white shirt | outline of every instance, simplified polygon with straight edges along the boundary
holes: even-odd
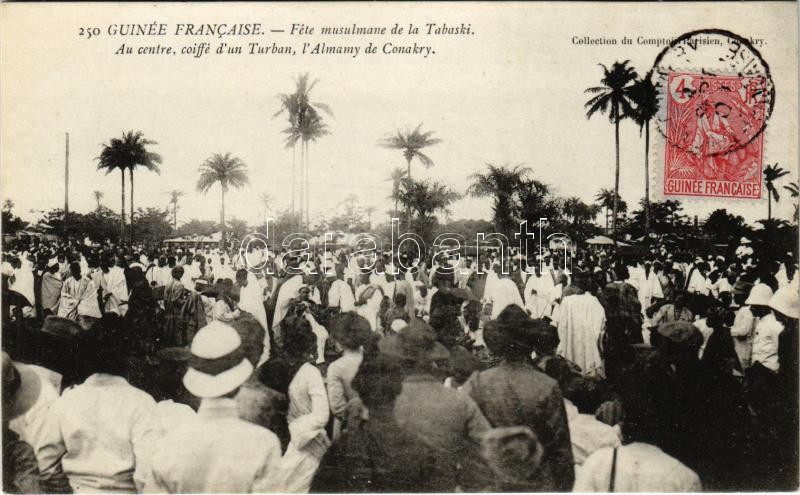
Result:
[[[492,303],[491,319],[495,319],[508,305],[516,305],[525,310],[525,305],[515,283],[510,278],[500,278],[492,285],[492,290],[488,296],[488,301]]]
[[[146,491],[166,493],[266,493],[283,491],[276,483],[281,455],[281,447],[276,435],[267,429],[239,419],[235,400],[226,398],[203,399],[195,420],[187,423],[174,430],[157,442],[146,485]]]
[[[43,478],[54,472],[60,462],[72,488],[76,493],[80,490],[133,493],[143,485],[146,460],[157,437],[157,433],[152,420],[156,403],[150,395],[132,386],[122,377],[104,374],[93,374],[82,384],[66,390],[51,406],[45,429],[45,438],[41,449],[37,456]]]
[[[355,306],[355,301],[352,290],[348,284],[342,280],[336,279],[332,284],[328,293],[328,307],[339,307],[342,312],[346,312],[353,311]]]
[[[703,489],[700,480],[695,472],[654,445],[636,442],[618,448],[614,484],[614,492],[699,492]],[[595,452],[587,459],[578,473],[573,491],[578,492],[609,492],[614,449],[606,447]]]
[[[770,313],[759,320],[756,324],[751,357],[752,363],[761,362],[764,366],[773,371],[778,372],[779,368],[778,354],[779,336],[783,329],[783,325],[775,318],[773,313]]]

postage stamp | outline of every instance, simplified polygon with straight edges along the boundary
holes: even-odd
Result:
[[[765,130],[775,102],[775,91],[768,65],[759,52],[748,39],[725,30],[707,29],[687,33],[677,38],[658,55],[649,77],[657,93],[658,109],[655,121],[664,141],[656,150],[658,163],[662,165],[661,173],[654,174],[655,191],[665,197],[679,196],[685,199],[723,198],[759,201],[763,196],[763,171],[766,143]]]
[[[670,73],[668,77],[666,143],[664,158],[663,194],[674,196],[703,196],[760,199],[762,189],[762,174],[763,126],[765,118],[765,102],[762,96],[766,86],[765,77],[717,76],[687,73]]]

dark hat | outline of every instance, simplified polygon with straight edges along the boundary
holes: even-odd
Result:
[[[531,319],[523,309],[515,305],[509,305],[500,313],[496,319],[488,322],[484,329],[483,336],[487,346],[492,353],[499,356],[530,354],[536,346],[543,321]]]
[[[47,334],[58,337],[70,338],[83,333],[83,329],[81,327],[76,321],[69,319],[50,315],[46,317],[43,324],[42,331]]]
[[[467,288],[455,288],[452,292],[453,297],[462,301],[474,300],[474,298],[471,290]]]
[[[2,403],[3,415],[6,420],[10,420],[24,414],[37,402],[41,389],[41,381],[34,371],[24,365],[13,363],[9,355],[3,351],[2,356]]]
[[[348,349],[357,349],[366,343],[369,339],[372,331],[368,321],[363,317],[354,312],[346,312],[339,315],[334,319],[331,332],[333,337],[339,344]]]
[[[694,347],[698,348],[702,345],[703,337],[700,331],[691,323],[684,321],[676,321],[661,324],[657,330],[658,334],[665,339],[678,344],[682,344],[688,347]]]
[[[388,336],[380,340],[379,345],[380,352],[398,358],[416,361],[436,361],[449,358],[449,352],[443,345],[436,340],[433,330],[427,323],[419,319],[415,319],[404,329],[398,334]]]

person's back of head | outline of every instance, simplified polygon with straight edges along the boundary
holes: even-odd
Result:
[[[352,383],[352,387],[358,394],[365,406],[370,408],[391,406],[402,390],[403,374],[399,361],[395,358],[381,353],[374,357],[363,362]]]

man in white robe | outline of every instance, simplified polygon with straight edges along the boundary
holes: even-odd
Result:
[[[113,312],[123,317],[127,311],[127,304],[129,294],[123,268],[114,264],[109,269],[107,273],[103,273],[103,277],[105,284],[103,295],[105,303],[105,312]]]
[[[596,297],[587,291],[583,294],[574,294],[563,298],[558,308],[557,325],[560,342],[557,351],[561,355],[581,367],[584,375],[593,376],[604,376],[603,364],[598,345],[605,326],[606,319],[604,309]]]
[[[528,277],[525,287],[525,307],[531,314],[531,318],[540,318],[546,313],[551,294],[554,287],[554,278],[551,272],[547,270],[542,274],[538,267],[534,267],[535,272]]]
[[[240,270],[236,275],[236,282],[240,287],[238,307],[242,310],[252,314],[255,320],[261,325],[265,332],[264,341],[264,347],[260,363],[264,362],[269,358],[270,352],[270,346],[269,335],[266,311],[263,301],[263,289],[259,283],[257,278],[254,274],[244,270]]]
[[[495,319],[506,307],[513,304],[525,310],[525,305],[520,294],[517,286],[508,275],[501,274],[496,283],[493,284],[491,292],[487,298],[488,302],[492,303],[491,319]]]
[[[277,335],[280,324],[286,316],[290,305],[291,300],[297,296],[300,288],[304,285],[303,279],[303,275],[299,274],[292,276],[288,279],[279,287],[278,292],[272,326],[273,332]]]

